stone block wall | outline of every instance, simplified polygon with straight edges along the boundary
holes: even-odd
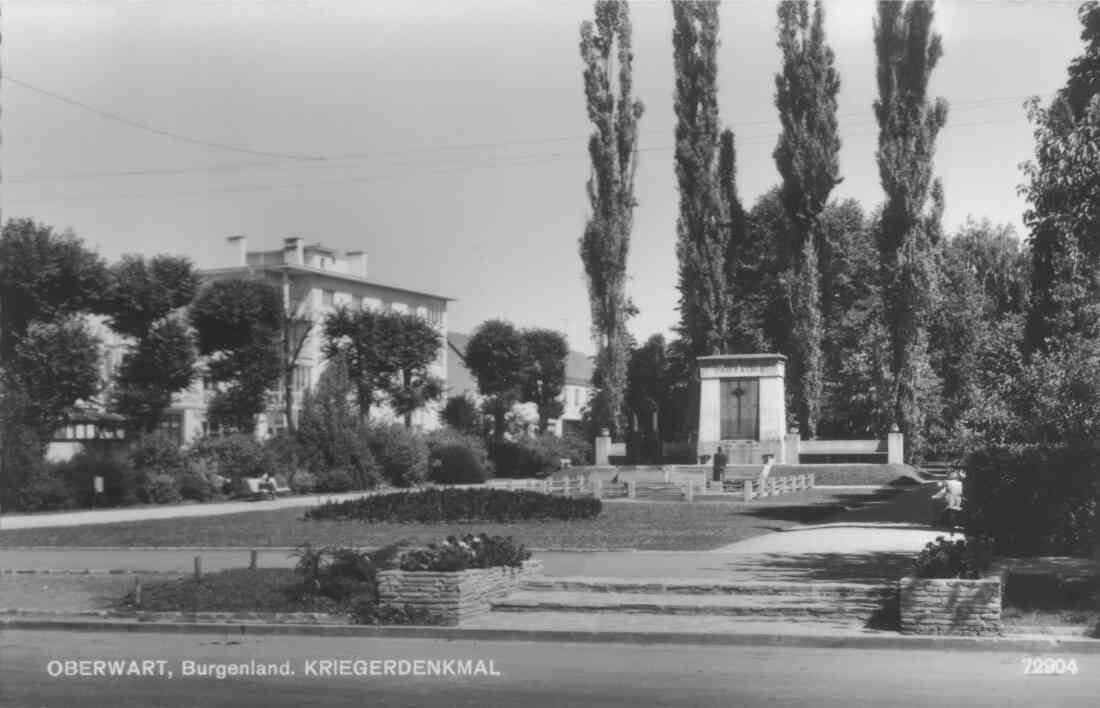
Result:
[[[997,576],[978,580],[944,579],[934,579],[907,577],[899,581],[901,631],[906,633],[975,636],[1000,634],[1002,629],[1001,615],[1002,605],[1002,578]]]
[[[448,624],[455,625],[489,611],[491,602],[505,597],[517,589],[523,580],[542,573],[542,562],[527,560],[521,568],[500,567],[452,572],[424,572],[393,570],[379,572],[378,577],[380,602],[401,605],[407,604],[442,615]]]

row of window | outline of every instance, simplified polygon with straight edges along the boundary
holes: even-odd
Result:
[[[341,293],[339,298],[335,290],[322,289],[322,305],[330,307],[339,304],[347,304],[353,309],[373,308],[392,312],[407,313],[412,310],[407,304],[399,302],[393,302],[360,296],[352,296],[348,297]],[[441,326],[443,321],[443,310],[421,306],[415,307],[415,313],[426,320],[434,326]]]

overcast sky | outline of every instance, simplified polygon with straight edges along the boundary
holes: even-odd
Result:
[[[453,297],[450,328],[467,332],[490,316],[563,330],[577,350],[590,351],[588,301],[577,245],[586,217],[587,123],[578,48],[580,22],[592,16],[592,3],[572,0],[461,0],[393,2],[173,0],[8,0],[2,16],[2,217],[27,217],[73,231],[110,260],[124,253],[181,253],[204,268],[232,262],[225,236],[246,233],[251,249],[276,247],[287,235],[368,252],[374,280]],[[1028,95],[1049,97],[1064,81],[1067,62],[1081,50],[1075,2],[970,1],[937,2],[937,23],[946,47],[931,88],[951,103],[948,124],[938,143],[936,171],[945,181],[949,233],[971,215],[1014,224],[1022,236],[1019,163],[1031,157],[1032,135],[1021,104]],[[636,94],[645,104],[628,290],[642,311],[631,326],[639,340],[665,330],[677,320],[675,240],[677,197],[672,165],[672,15],[668,2],[633,2]],[[779,180],[771,154],[779,128],[772,99],[777,61],[774,2],[724,2],[721,9],[720,118],[736,130],[740,194],[747,206]],[[864,0],[828,2],[827,31],[842,79],[839,101],[844,183],[833,194],[858,199],[868,209],[882,200],[875,162],[873,4]]]

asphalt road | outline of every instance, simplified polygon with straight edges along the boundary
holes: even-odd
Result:
[[[1075,656],[1077,675],[1026,675],[1023,655],[1004,652],[715,647],[339,638],[56,632],[8,630],[0,632],[0,706],[7,708],[129,707],[308,706],[631,706],[941,706],[1092,706],[1100,692],[1100,655]],[[356,660],[482,661],[487,675],[453,676],[338,676],[308,675],[325,670],[321,661]],[[250,661],[288,663],[294,677],[183,677],[184,661],[223,665]],[[65,660],[145,660],[153,677],[50,676],[65,671]],[[386,671],[386,665],[347,663],[347,670]],[[82,668],[94,673],[95,663]]]

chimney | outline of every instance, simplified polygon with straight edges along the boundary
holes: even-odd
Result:
[[[366,252],[359,250],[346,252],[349,265],[349,273],[363,278],[367,278],[368,274],[367,264],[368,265]]]
[[[226,238],[227,242],[236,247],[238,254],[238,266],[247,266],[247,240],[245,235],[235,235]]]
[[[299,265],[304,265],[303,238],[299,237],[284,238],[283,259],[284,263]]]

